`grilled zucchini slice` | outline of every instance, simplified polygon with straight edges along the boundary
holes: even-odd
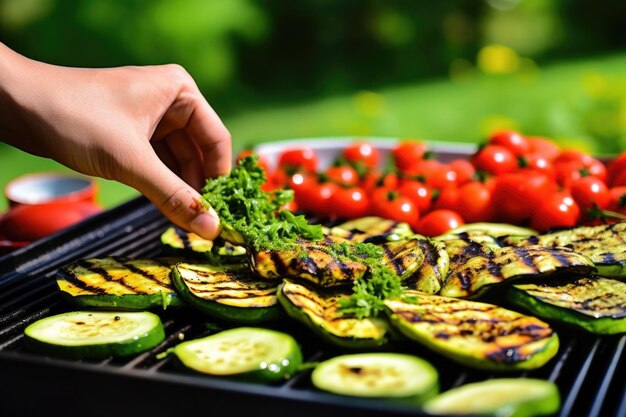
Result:
[[[178,344],[174,349],[174,354],[181,364],[191,370],[204,374],[256,382],[270,383],[282,381],[291,377],[299,370],[302,363],[302,353],[296,340],[288,334],[270,329],[251,327],[241,327],[227,330],[201,338],[188,341]]]
[[[348,396],[389,399],[398,400],[415,403],[420,403],[436,395],[439,390],[439,379],[437,370],[427,361],[419,357],[408,354],[380,352],[347,354],[334,357],[321,362],[315,367],[311,375],[312,382],[316,388],[335,394]]]
[[[445,282],[440,292],[442,296],[463,298],[470,297],[476,298],[482,294],[491,286],[510,280],[521,278],[543,278],[560,273],[581,276],[590,275],[595,269],[593,262],[588,258],[566,247],[556,247],[548,248],[536,245],[520,247],[505,247],[485,250],[484,246],[475,252],[476,256],[467,256],[451,259],[451,266]],[[475,243],[466,248],[473,248]]]
[[[442,242],[425,238],[423,239],[415,239],[424,258],[420,265],[414,273],[407,277],[402,281],[402,285],[408,289],[419,290],[431,294],[435,294],[439,292],[445,281],[449,268],[450,260],[446,250],[445,244]]]
[[[246,264],[217,265],[190,263],[177,263],[172,270],[171,276],[174,286],[182,297],[193,307],[214,318],[227,321],[250,324],[276,320],[282,316],[282,309],[278,303],[276,293],[279,282],[260,278],[251,273]]]
[[[511,236],[529,236],[536,235],[538,232],[533,229],[506,223],[480,222],[470,223],[462,225],[447,232],[443,235],[457,235],[465,233],[470,234],[483,234],[494,237]]]
[[[367,216],[347,221],[327,230],[328,234],[341,237],[348,240],[358,242],[379,244],[391,241],[403,240],[413,236],[414,234],[409,224],[405,222],[400,222],[376,216]]]
[[[423,408],[428,414],[443,415],[467,415],[521,417],[546,416],[556,414],[560,408],[560,396],[558,388],[553,382],[534,378],[497,378],[470,383],[445,391],[424,404]]]
[[[24,331],[25,339],[25,346],[29,349],[51,355],[76,359],[102,359],[110,357],[124,357],[142,352],[154,347],[163,341],[165,336],[164,329],[159,316],[146,311],[134,312],[83,311],[74,311],[43,318],[29,325]]]
[[[514,285],[508,289],[508,298],[512,303],[541,318],[569,324],[593,333],[604,334],[614,334],[626,332],[626,283],[613,279],[598,277],[584,277],[569,281],[531,283]]]
[[[213,263],[219,264],[224,263],[240,263],[245,261],[245,247],[234,245],[221,239],[214,241],[204,239],[193,233],[185,231],[175,226],[170,226],[161,235],[161,242],[164,247],[177,254],[181,254],[187,257],[203,258]]]
[[[343,315],[339,310],[341,300],[350,298],[351,290],[326,290],[319,288],[313,289],[309,286],[304,285],[291,280],[285,279],[279,288],[278,293],[279,301],[289,316],[305,325],[323,340],[336,346],[353,349],[376,348],[386,344],[390,336],[388,324],[386,320],[372,317],[359,319],[355,317]]]
[[[506,244],[517,246],[539,245],[549,247],[567,247],[589,258],[595,265],[598,275],[609,277],[617,277],[626,278],[626,221],[618,223],[594,226],[582,226],[556,232],[522,238],[518,237],[509,237],[502,240]]]
[[[362,278],[368,269],[364,263],[355,261],[339,255],[333,249],[332,244],[347,242],[345,239],[326,235],[322,242],[300,241],[298,245],[292,245],[290,249],[280,250],[257,250],[251,247],[248,253],[249,263],[252,270],[260,276],[269,279],[291,278],[306,280],[323,287],[328,287],[344,285],[350,285],[356,280]]]
[[[172,285],[170,278],[170,272],[174,265],[185,259],[168,257],[156,258],[138,258],[112,257],[90,258],[72,263],[61,268],[57,273],[56,282],[63,295],[71,302],[80,307],[125,309],[132,310],[141,310],[155,308],[181,307],[187,304],[180,298]]]
[[[408,290],[402,298],[385,300],[386,312],[392,324],[403,334],[410,339],[426,346],[436,352],[460,363],[478,369],[501,371],[524,369],[534,369],[542,366],[557,353],[559,344],[558,336],[548,324],[534,317],[528,316],[490,304],[454,298],[444,297]]]

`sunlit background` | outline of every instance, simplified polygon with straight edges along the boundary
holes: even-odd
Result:
[[[377,136],[480,143],[490,131],[506,126],[525,133],[550,137],[565,145],[579,147],[598,154],[612,154],[626,148],[626,33],[623,29],[626,2],[619,0],[590,1],[582,0],[368,0],[125,0],[0,0],[0,40],[28,57],[56,64],[89,67],[175,63],[185,66],[233,135],[235,151],[255,143],[291,138],[341,136]],[[59,165],[0,144],[0,185],[25,172],[64,169]],[[109,208],[137,195],[134,190],[102,180],[100,201]]]

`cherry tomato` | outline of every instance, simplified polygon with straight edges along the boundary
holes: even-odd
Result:
[[[425,176],[425,180],[427,184],[433,188],[437,189],[441,189],[453,187],[457,186],[458,179],[457,172],[448,164],[439,164],[433,168],[429,174]]]
[[[529,144],[530,148],[529,153],[535,153],[541,155],[550,161],[553,161],[559,154],[561,150],[559,145],[553,141],[547,138],[534,136],[527,136],[526,140]]]
[[[607,206],[607,210],[608,210],[622,214],[626,214],[626,186],[617,186],[609,189],[610,202]]]
[[[279,156],[278,161],[278,167],[283,170],[290,171],[294,171],[303,170],[310,173],[316,172],[318,165],[318,157],[316,153],[313,149],[306,147],[301,147],[297,148],[285,149]]]
[[[558,174],[561,164],[565,164],[565,166],[573,167],[577,166],[581,176],[585,176],[589,175],[597,177],[606,182],[607,176],[607,169],[604,163],[598,159],[582,151],[573,149],[562,150],[561,152],[554,161],[554,166],[558,176]]]
[[[463,218],[455,211],[446,209],[437,209],[439,210],[434,210],[428,213],[419,220],[417,226],[417,233],[430,237],[437,236],[464,224]]]
[[[447,164],[456,172],[457,176],[457,186],[461,186],[473,180],[475,176],[476,172],[474,165],[470,161],[466,159],[458,158],[460,159],[454,159]]]
[[[380,161],[380,151],[370,143],[365,141],[355,141],[346,146],[343,151],[342,154],[346,161],[355,166],[360,165],[369,169],[377,167]]]
[[[331,166],[326,169],[325,174],[328,180],[336,183],[342,186],[347,187],[355,186],[359,184],[360,180],[356,169],[351,166],[347,165],[341,165],[337,166]]]
[[[488,144],[480,149],[471,157],[471,161],[477,170],[489,173],[495,175],[500,175],[514,170],[518,167],[516,157],[509,149],[499,145],[492,145]]]
[[[545,232],[551,229],[556,229],[561,228],[572,227],[578,224],[580,217],[580,209],[569,192],[558,192],[548,197],[537,206],[532,216],[530,225],[534,229],[540,232]]]
[[[522,156],[518,158],[518,162],[519,166],[518,170],[525,170],[529,169],[532,170],[539,171],[550,177],[551,179],[556,180],[556,173],[552,162],[549,158],[539,153],[533,152]]]
[[[536,208],[540,203],[556,192],[558,185],[547,176],[539,172],[529,170],[522,172],[516,172],[504,174],[496,178],[493,193],[493,201],[496,208],[496,215],[499,220],[510,223],[519,224],[529,219]]]
[[[429,178],[441,173],[442,169],[443,163],[435,159],[422,159],[414,162],[409,171],[402,171],[400,176],[404,178],[421,180],[427,182]]]
[[[427,144],[422,141],[406,139],[399,142],[392,150],[392,156],[398,171],[402,173],[411,172],[414,165],[421,160],[427,155],[428,148]]]
[[[604,182],[597,178],[592,176],[586,176],[588,177],[583,177],[573,182],[570,187],[570,191],[575,202],[577,203],[583,214],[588,214],[590,209],[596,207],[600,209],[605,209],[609,204],[611,199],[608,188]]]
[[[413,230],[416,230],[419,217],[419,211],[411,199],[395,190],[392,190],[382,187],[375,190],[370,201],[370,214],[400,222],[406,222],[411,226]]]
[[[613,183],[617,176],[621,174],[625,170],[626,166],[626,152],[622,152],[616,157],[608,162],[607,167],[607,182],[610,186],[614,186]]]
[[[377,187],[382,186],[394,189],[398,187],[399,181],[398,176],[394,173],[382,173],[375,169],[367,172],[362,178],[360,183],[362,188],[368,190],[372,190]]]
[[[352,219],[362,217],[368,214],[369,206],[369,199],[367,193],[362,188],[358,187],[347,188],[339,187],[333,192],[329,202],[331,207],[331,217],[339,219]]]
[[[530,151],[530,145],[524,136],[515,131],[508,130],[498,131],[489,136],[488,143],[502,146],[508,149],[516,156],[524,155]]]
[[[419,181],[411,180],[404,180],[398,188],[399,192],[413,201],[420,213],[424,213],[428,211],[432,204],[433,193],[431,188],[427,185]]]
[[[322,219],[329,219],[332,215],[332,207],[331,198],[337,190],[342,188],[333,182],[315,182],[298,190],[295,194],[295,200],[297,205],[300,210],[310,213]]]
[[[439,193],[436,197],[433,202],[432,209],[445,209],[456,210],[458,203],[459,189],[450,187],[439,191]]]
[[[474,181],[466,184],[459,188],[456,207],[459,214],[461,214],[466,223],[481,222],[489,222],[495,219],[495,207],[492,200],[492,193],[489,186],[479,181]]]

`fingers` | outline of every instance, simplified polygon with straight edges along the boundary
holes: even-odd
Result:
[[[203,155],[204,159],[203,169],[206,177],[211,178],[228,173],[231,169],[232,157],[232,150],[231,135],[215,112],[201,95],[197,95],[196,106],[187,126],[187,130],[199,147]]]
[[[178,130],[171,133],[165,140],[172,155],[178,163],[179,170],[174,172],[179,174],[183,180],[197,190],[201,188],[206,178],[203,172],[203,156],[197,144],[187,135],[185,131]]]
[[[221,230],[218,215],[202,198],[198,192],[169,169],[158,157],[155,153],[141,155],[143,159],[132,167],[130,173],[123,177],[129,181],[122,181],[135,188],[149,199],[171,222],[184,229],[194,233],[205,239],[213,240],[218,236]]]

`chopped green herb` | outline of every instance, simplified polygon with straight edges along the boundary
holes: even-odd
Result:
[[[258,166],[258,155],[253,154],[241,159],[228,175],[208,180],[202,190],[203,197],[216,211],[220,217],[223,229],[239,234],[246,245],[253,245],[257,249],[271,249],[275,250],[284,249],[299,239],[316,240],[323,238],[322,225],[310,225],[302,215],[297,216],[290,212],[281,208],[285,204],[293,200],[293,190],[282,189],[271,192],[264,192],[261,187],[267,181],[262,168]]]

